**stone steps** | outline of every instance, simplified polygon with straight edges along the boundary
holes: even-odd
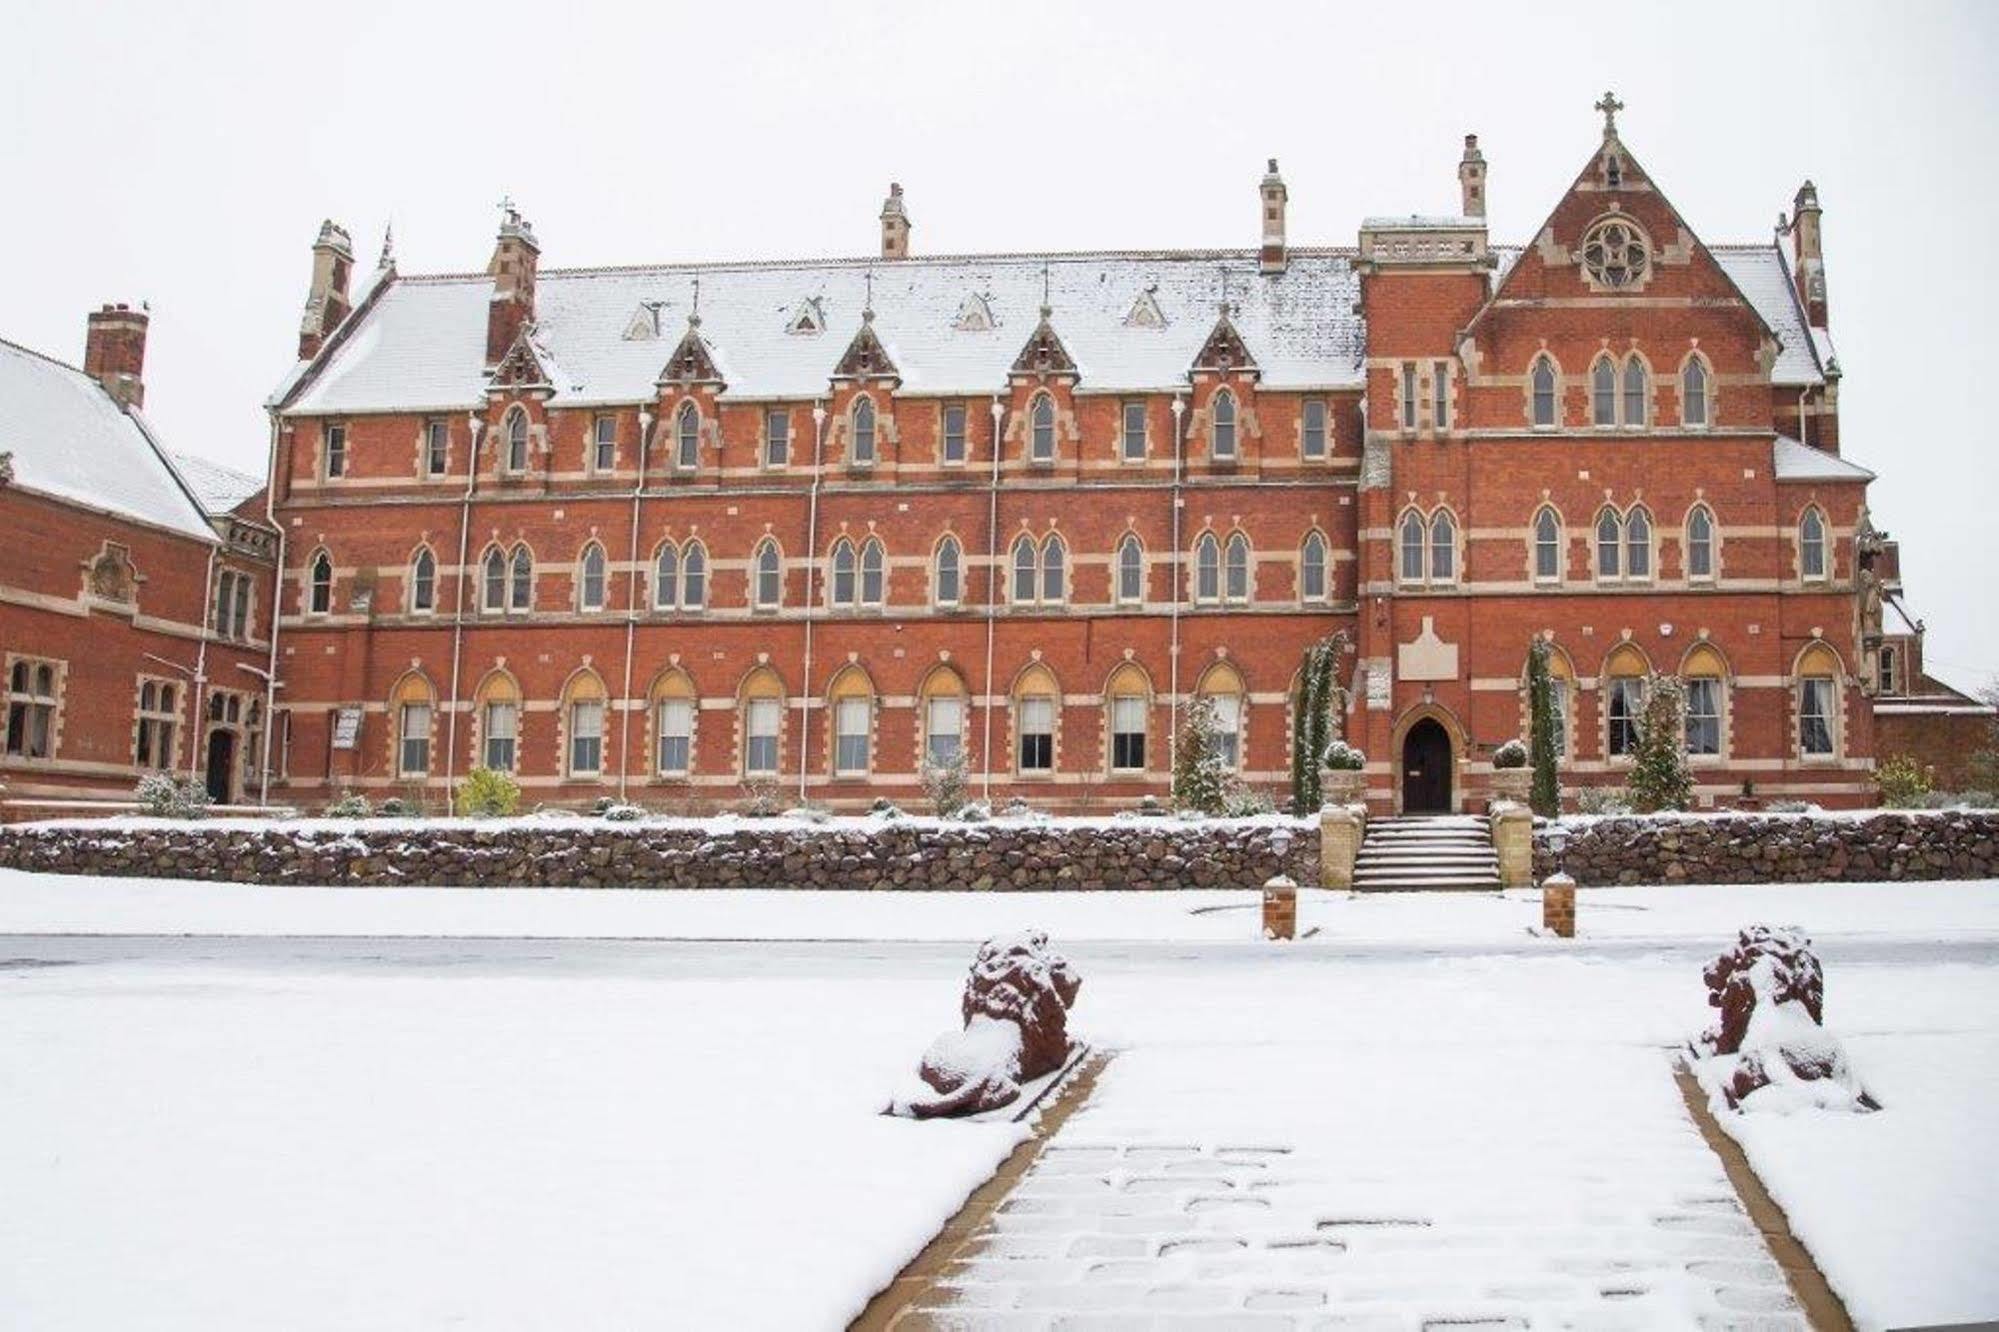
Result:
[[[1500,887],[1498,860],[1486,819],[1473,816],[1403,816],[1370,820],[1356,859],[1353,884],[1355,891],[1497,891]]]

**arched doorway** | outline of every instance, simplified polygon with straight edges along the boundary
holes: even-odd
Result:
[[[1452,810],[1453,750],[1448,733],[1434,717],[1423,717],[1413,724],[1405,735],[1402,748],[1402,812],[1406,814],[1443,813]]]
[[[209,733],[205,771],[205,787],[211,802],[218,804],[231,803],[233,773],[236,748],[235,732],[225,728],[215,728]]]

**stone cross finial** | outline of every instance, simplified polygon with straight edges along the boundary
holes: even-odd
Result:
[[[699,277],[694,277],[691,282],[692,291],[689,318],[690,327],[698,327],[701,321],[699,312],[700,290]]]
[[[503,222],[518,220],[518,212],[515,204],[510,195],[503,194],[502,198],[496,206],[501,210],[503,217]]]
[[[872,322],[874,315],[872,300],[873,275],[871,268],[864,273],[865,293],[863,316],[864,322]]]
[[[1043,296],[1041,307],[1041,316],[1045,319],[1052,315],[1051,283],[1051,274],[1048,262],[1044,259],[1042,266]]]
[[[1607,90],[1602,99],[1593,105],[1595,109],[1603,113],[1605,119],[1604,132],[1606,137],[1613,137],[1616,133],[1615,114],[1625,108],[1625,104],[1617,100],[1613,92]]]

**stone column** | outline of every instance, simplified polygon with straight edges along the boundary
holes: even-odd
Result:
[[[1575,881],[1565,874],[1557,873],[1542,881],[1543,905],[1543,928],[1561,938],[1573,938],[1575,933]]]
[[[1364,831],[1364,823],[1352,807],[1341,805],[1327,805],[1320,812],[1320,859],[1322,888],[1349,892],[1353,888],[1355,862]]]
[[[1263,888],[1262,903],[1262,921],[1264,937],[1270,940],[1291,940],[1296,937],[1297,885],[1290,877],[1281,874],[1266,881]]]
[[[1527,807],[1508,801],[1495,802],[1489,821],[1502,889],[1531,887],[1533,880],[1533,815]]]

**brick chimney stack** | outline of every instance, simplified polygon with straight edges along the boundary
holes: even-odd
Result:
[[[1279,173],[1277,158],[1268,159],[1267,172],[1260,185],[1262,239],[1259,254],[1261,272],[1266,274],[1281,273],[1287,268],[1286,216],[1289,192]]]
[[[911,222],[904,207],[902,186],[898,183],[891,183],[890,192],[880,212],[881,232],[881,257],[885,259],[899,259],[909,257]]]
[[[1458,168],[1458,175],[1461,187],[1461,215],[1467,218],[1484,218],[1486,214],[1486,162],[1479,148],[1477,134],[1466,134],[1464,142],[1464,152]]]
[[[535,318],[535,291],[539,246],[530,225],[510,203],[504,205],[503,217],[488,271],[495,281],[489,301],[486,360],[489,369],[500,363],[523,327]]]
[[[142,407],[144,398],[143,370],[149,315],[143,308],[135,310],[123,304],[108,304],[88,314],[84,363],[85,372],[98,380],[110,396],[126,409]]]
[[[1800,299],[1812,327],[1823,329],[1828,327],[1827,293],[1821,245],[1821,210],[1814,184],[1807,179],[1796,193],[1791,231],[1794,250],[1794,268]]]
[[[298,354],[301,360],[312,358],[352,308],[348,293],[353,256],[350,237],[342,227],[330,220],[325,220],[313,246],[313,269],[308,298],[301,321]]]

